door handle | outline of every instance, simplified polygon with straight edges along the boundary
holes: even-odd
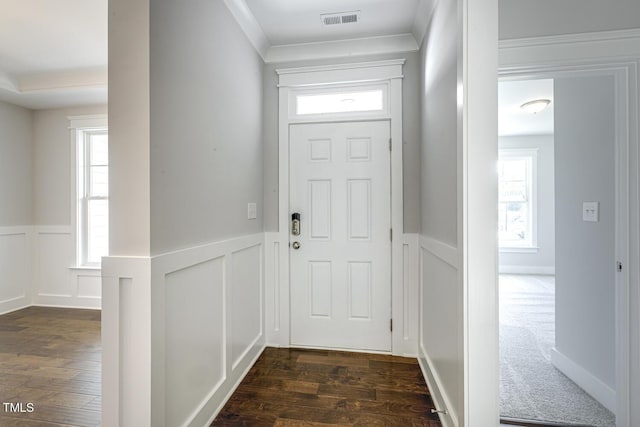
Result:
[[[299,242],[298,241],[294,241],[292,244],[292,247],[294,250],[298,250],[301,246]]]

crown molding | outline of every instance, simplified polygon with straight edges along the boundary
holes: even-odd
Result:
[[[281,63],[305,60],[311,60],[333,58],[338,58],[406,52],[413,52],[419,49],[418,43],[412,34],[397,35],[319,42],[273,46],[269,49],[265,59],[265,63]]]
[[[422,44],[426,35],[437,0],[420,0],[416,13],[412,29],[412,33],[417,43],[419,48]]]
[[[17,79],[17,91],[23,93],[30,92],[54,90],[90,88],[106,88],[108,84],[108,72],[106,67],[99,69],[75,70],[60,72],[35,74],[20,76]]]
[[[636,29],[605,31],[559,35],[532,37],[515,39],[499,40],[499,49],[504,49],[555,45],[564,44],[575,44],[595,42],[633,40],[640,40],[640,28]]]
[[[225,4],[230,11],[241,28],[259,55],[265,60],[268,51],[271,46],[262,28],[249,8],[245,0],[224,0]]]
[[[504,40],[499,42],[499,64],[501,71],[525,68],[531,66],[543,64],[551,65],[556,64],[587,63],[636,61],[640,56],[640,29],[632,29],[563,35]]]

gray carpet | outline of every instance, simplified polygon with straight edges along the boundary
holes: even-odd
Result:
[[[555,342],[555,285],[553,276],[532,276],[500,275],[500,282],[500,402],[501,416],[507,418],[558,423],[572,425],[602,427],[615,427],[615,416],[581,389],[552,365],[550,361],[550,352]]]

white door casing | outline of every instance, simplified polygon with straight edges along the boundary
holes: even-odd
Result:
[[[266,233],[265,269],[267,341],[271,346],[291,347],[291,308],[289,242],[290,229],[289,186],[290,161],[289,134],[291,125],[309,123],[372,121],[385,120],[389,122],[391,139],[391,222],[394,236],[391,245],[391,305],[393,324],[391,354],[413,356],[417,355],[417,283],[411,270],[417,263],[417,236],[403,234],[403,132],[402,109],[403,66],[405,59],[401,59],[277,69],[279,90],[278,197],[279,211],[278,232]],[[325,90],[334,92],[336,87],[349,88],[372,87],[384,87],[385,95],[382,109],[374,112],[352,112],[325,114],[310,116],[297,114],[294,104],[297,95]]]
[[[301,346],[382,351],[391,351],[391,240],[390,127],[388,121],[299,124],[290,126],[290,213],[297,212],[301,215],[300,236],[291,235],[289,240],[300,244],[290,248],[291,334],[291,345]]]

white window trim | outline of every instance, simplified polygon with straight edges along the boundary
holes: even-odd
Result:
[[[74,264],[68,268],[72,270],[101,270],[101,266],[94,264],[83,264],[82,255],[82,237],[79,231],[79,197],[80,197],[78,185],[78,159],[80,151],[80,145],[83,141],[81,131],[96,130],[108,128],[108,115],[100,115],[67,116],[69,122],[70,144],[70,208],[71,231],[74,244]]]
[[[531,191],[529,207],[529,216],[531,219],[531,237],[530,244],[526,245],[502,245],[502,243],[498,238],[499,247],[499,251],[503,253],[538,253],[538,220],[537,216],[538,212],[537,205],[538,205],[537,186],[538,162],[537,164],[538,152],[538,148],[510,148],[508,149],[499,149],[499,160],[508,159],[520,159],[527,160],[531,159],[531,173],[528,179],[530,182]]]

